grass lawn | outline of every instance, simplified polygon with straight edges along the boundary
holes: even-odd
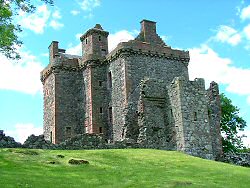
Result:
[[[124,187],[140,187],[144,188],[149,187],[206,187],[213,188],[220,187],[231,188],[250,187],[250,168],[235,166],[223,163],[196,158],[176,151],[168,151],[145,149],[104,150],[42,150],[20,149],[0,149],[0,188],[7,188],[11,187],[16,188],[20,187],[23,188],[28,187],[37,188],[44,187],[48,188],[95,187],[113,187],[117,188]],[[77,165],[71,165],[67,162],[71,159],[83,159],[89,161],[89,164]],[[62,155],[66,157],[62,158],[56,155]],[[51,162],[56,164],[50,164]]]

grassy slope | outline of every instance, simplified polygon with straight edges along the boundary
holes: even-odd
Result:
[[[250,168],[245,168],[189,156],[178,152],[169,151],[133,149],[119,150],[73,150],[69,151],[61,150],[37,150],[15,149],[0,149],[0,188],[11,187],[32,187],[36,188],[45,187],[58,187],[62,188],[81,187],[150,187],[227,187],[250,187]],[[88,160],[91,164],[74,166],[68,164],[68,159],[75,158]],[[30,151],[37,151],[39,155],[29,155]],[[57,157],[58,154],[65,155],[63,159]],[[48,164],[49,161],[53,161],[58,164]]]

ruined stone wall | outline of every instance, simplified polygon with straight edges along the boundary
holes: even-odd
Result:
[[[140,94],[140,98],[138,108],[138,121],[139,131],[138,142],[142,144],[146,145],[151,148],[166,149],[175,149],[175,142],[174,137],[175,133],[173,131],[169,112],[167,95],[166,94],[167,90],[164,81],[160,80],[151,79],[147,79],[142,81],[140,85],[141,89]]]
[[[55,75],[53,74],[51,74],[45,81],[43,85],[43,97],[44,101],[43,112],[43,131],[45,139],[54,143],[55,133]]]
[[[56,137],[55,144],[63,141],[66,139],[78,134],[84,133],[84,108],[85,94],[83,90],[83,81],[81,72],[77,71],[60,70],[60,71],[56,73],[55,78],[55,118],[56,124],[55,131]]]
[[[174,108],[173,112],[176,124],[177,134],[177,150],[181,150],[192,155],[210,159],[214,158],[212,151],[212,144],[211,139],[210,126],[208,116],[208,112],[206,96],[205,85],[203,79],[197,79],[194,81],[186,81],[184,77],[180,77],[175,79],[171,87],[174,88],[175,92],[170,98],[180,98],[178,99],[172,100],[172,106],[178,106],[178,111],[175,111],[176,108]],[[174,96],[177,94],[178,97]]]
[[[130,105],[127,111],[126,120],[125,124],[127,130],[132,130],[136,129],[134,123],[131,124],[132,120],[129,119],[136,117],[137,106],[140,94],[138,89],[140,81],[148,78],[152,79],[156,79],[163,80],[165,86],[169,84],[176,76],[182,76],[188,79],[188,70],[187,65],[179,61],[168,59],[167,58],[148,55],[129,54],[125,60],[126,80],[126,87],[127,101]],[[129,133],[125,135],[130,135]],[[132,126],[132,128],[129,127]]]
[[[213,81],[210,85],[209,89],[207,91],[208,112],[209,116],[209,122],[211,130],[210,129],[212,141],[213,154],[215,157],[216,158],[220,158],[222,154],[222,140],[220,128],[221,112],[220,100],[218,84],[214,82]]]

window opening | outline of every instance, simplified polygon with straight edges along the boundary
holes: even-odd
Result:
[[[65,131],[66,135],[67,138],[71,137],[71,130],[72,132],[71,127],[66,127]]]
[[[197,112],[194,112],[194,121],[197,121]]]
[[[101,55],[104,56],[106,55],[106,50],[105,49],[101,49]]]
[[[100,133],[104,132],[102,131],[102,127],[99,127],[99,133]]]
[[[52,137],[52,131],[50,131],[50,142],[52,143],[53,138]]]
[[[112,112],[112,107],[109,107],[109,111],[108,109],[109,115],[109,122],[112,123],[113,119],[112,115],[113,117]]]
[[[112,75],[111,70],[108,74],[108,84],[109,88],[112,88]]]

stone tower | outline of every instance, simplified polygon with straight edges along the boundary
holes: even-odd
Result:
[[[105,59],[105,57],[108,53],[108,32],[103,30],[100,24],[96,24],[94,28],[90,29],[84,34],[80,38],[82,45],[83,55],[82,59],[80,63],[83,68],[82,70],[83,76],[83,87],[86,94],[85,117],[85,129],[86,133],[107,133],[107,118],[106,120],[107,112],[106,102],[107,96],[107,81],[106,66],[103,62]]]
[[[114,50],[108,53],[108,32],[103,30],[100,24],[97,24],[80,37],[82,45],[82,56],[67,55],[64,50],[58,48],[58,42],[52,42],[49,48],[50,54],[50,63],[41,73],[41,80],[44,86],[44,131],[45,139],[58,143],[77,134],[85,133],[102,135],[108,142],[125,141],[134,142],[144,147],[183,151],[192,155],[213,159],[220,156],[222,151],[220,129],[220,105],[218,85],[213,81],[206,91],[204,79],[198,78],[193,81],[189,80],[188,66],[190,58],[188,51],[173,49],[165,43],[157,33],[156,22],[148,20],[142,20],[140,34],[133,40],[119,43]]]
[[[80,37],[80,39],[82,43],[82,52],[84,61],[89,60],[94,60],[102,58],[100,57],[105,57],[108,53],[108,42],[107,38],[109,33],[108,32],[103,30],[100,24],[95,24],[97,25],[93,28],[88,30],[85,34]]]
[[[49,60],[50,60],[49,64],[43,71],[41,76],[41,80],[43,84],[44,98],[44,133],[45,139],[49,140],[54,143],[59,143],[77,134],[84,132],[83,122],[84,106],[83,108],[84,98],[82,84],[83,83],[82,74],[79,70],[78,63],[78,57],[65,54],[65,50],[58,48],[58,41],[53,41],[49,47]]]

